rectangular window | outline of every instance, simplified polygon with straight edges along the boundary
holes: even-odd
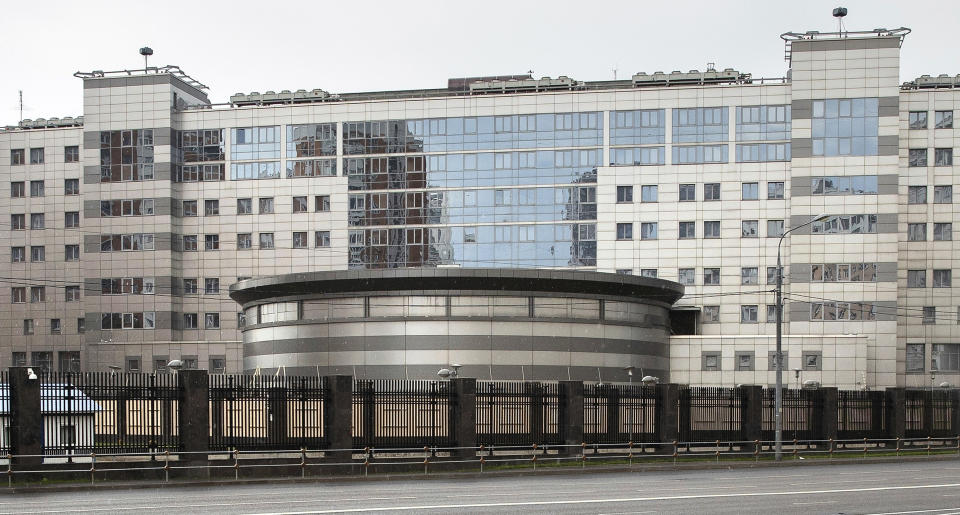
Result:
[[[15,263],[19,263],[26,262],[26,256],[25,247],[20,246],[11,247],[11,262]]]
[[[822,362],[822,356],[820,352],[805,351],[802,355],[803,365],[803,369],[807,371],[816,371],[821,370]]]
[[[315,247],[330,247],[330,231],[315,231]]]
[[[933,344],[931,355],[931,371],[940,371],[955,372],[960,371],[960,344]]]
[[[934,186],[934,203],[939,204],[947,204],[952,203],[952,185],[940,185],[938,186]]]
[[[923,167],[927,166],[928,152],[926,148],[921,149],[909,149],[908,154],[908,167]]]
[[[944,129],[953,128],[953,111],[952,110],[948,111],[935,111],[935,129]]]
[[[198,249],[198,242],[197,235],[183,235],[182,238],[182,248],[184,252],[197,251]]]
[[[783,182],[767,182],[768,190],[768,199],[784,199],[785,187]]]
[[[30,181],[30,197],[45,197],[45,185],[44,181],[40,180],[38,181]]]
[[[293,248],[298,249],[303,249],[308,248],[308,241],[306,232],[293,232],[293,236],[292,238],[293,244]]]
[[[220,328],[220,317],[219,313],[205,313],[205,321],[204,328],[208,330]]]
[[[215,199],[205,199],[204,202],[204,212],[205,216],[215,216],[219,215],[219,200]]]
[[[26,287],[11,287],[11,303],[26,303]]]
[[[777,356],[775,351],[768,351],[768,371],[775,371],[779,368],[781,370],[787,370],[786,364],[788,363],[788,353],[784,351],[780,353],[780,358],[778,361]]]
[[[262,249],[271,249],[275,248],[274,241],[274,233],[259,233],[259,247]]]
[[[741,323],[758,323],[758,305],[741,305]]]
[[[658,270],[654,269],[644,268],[645,269],[641,269],[641,276],[644,277],[657,278],[658,274]]]
[[[205,278],[205,283],[204,294],[218,294],[220,290],[220,282],[219,278]]]
[[[23,319],[23,335],[30,335],[34,334],[34,319]]]
[[[632,269],[628,268],[624,269],[616,269],[616,274],[621,275],[631,275],[632,273]]]
[[[79,212],[65,212],[65,228],[76,228],[80,226],[80,216]]]
[[[952,241],[952,223],[934,223],[933,232],[933,241]]]
[[[259,214],[270,214],[274,213],[274,198],[259,198]]]
[[[758,284],[758,267],[741,267],[741,284],[749,285]]]
[[[658,185],[642,185],[641,188],[641,202],[658,202]]]
[[[777,267],[766,267],[766,284],[771,285],[775,285],[777,281]]]
[[[66,302],[78,301],[81,297],[81,292],[80,287],[75,285],[65,286],[65,296]]]
[[[922,343],[908,343],[906,346],[906,372],[909,373],[924,372],[925,368],[925,345]]]
[[[710,305],[708,306],[704,305],[702,311],[703,323],[719,323],[720,319],[720,307],[717,305]]]
[[[11,149],[11,158],[10,163],[12,166],[25,164],[25,153],[24,149]]]
[[[30,164],[44,164],[44,148],[30,148]]]
[[[658,222],[645,222],[641,224],[641,240],[653,240],[658,238]]]
[[[196,313],[183,313],[183,329],[198,329],[198,321]]]
[[[908,241],[927,241],[927,223],[908,223]]]
[[[45,287],[41,286],[35,286],[30,288],[30,303],[40,303],[46,301],[45,292]]]
[[[64,179],[64,195],[79,195],[79,179]]]
[[[691,285],[695,284],[695,268],[682,268],[678,270],[678,282],[685,285]]]
[[[703,238],[720,238],[720,221],[704,221],[704,231]]]
[[[633,227],[633,223],[616,223],[616,234],[617,240],[632,240],[633,236],[632,233]]]
[[[952,166],[953,148],[934,148],[935,166]]]
[[[696,201],[696,184],[679,184],[679,201]]]
[[[237,249],[248,249],[252,248],[252,237],[251,233],[237,233]]]
[[[908,204],[927,204],[927,186],[908,186]]]
[[[704,186],[704,201],[720,201],[720,183],[705,183]]]
[[[952,288],[952,270],[948,269],[933,269],[933,288]]]
[[[617,203],[629,203],[633,202],[633,186],[617,186]]]
[[[908,270],[907,279],[907,288],[926,288],[926,270]]]
[[[696,237],[695,232],[695,222],[691,221],[684,222],[679,222],[679,239],[692,239]]]
[[[26,222],[25,221],[25,214],[11,214],[11,230],[24,230]]]
[[[315,196],[315,211],[320,212],[326,212],[330,211],[330,195],[321,195],[319,196]]]
[[[237,214],[240,215],[252,214],[252,199],[248,198],[237,198]]]
[[[758,200],[758,183],[742,183],[742,200]]]
[[[198,204],[196,200],[183,200],[182,203],[182,210],[181,212],[183,217],[193,217],[198,216]]]
[[[777,305],[766,305],[766,323],[776,323]]]
[[[306,196],[294,196],[292,199],[292,205],[293,213],[304,213],[308,212],[308,205]]]
[[[923,306],[922,323],[925,324],[936,324],[936,306]]]
[[[25,185],[24,181],[16,181],[11,183],[11,198],[21,198],[25,197]]]
[[[207,251],[220,250],[220,244],[219,235],[215,234],[209,234],[205,236],[205,250]]]
[[[182,278],[183,288],[183,294],[197,294],[198,290],[198,280],[195,278]]]
[[[78,261],[80,258],[80,250],[79,245],[73,244],[75,245],[65,245],[64,247],[65,261]]]
[[[74,145],[75,146],[64,146],[64,161],[67,163],[79,162],[79,147]]]
[[[812,155],[829,157],[834,156],[870,156],[878,154],[879,109],[879,98],[864,98],[815,100],[812,104],[811,134],[812,138]]]
[[[31,256],[31,262],[45,262],[45,246],[30,246]]]
[[[742,238],[758,238],[758,220],[743,220],[742,223]]]
[[[704,268],[704,278],[703,285],[719,285],[721,276],[721,268]]]
[[[54,319],[50,319],[50,334],[61,334],[62,328],[61,319],[57,318],[52,318]]]
[[[34,213],[30,215],[30,228],[34,230],[41,229],[45,229],[45,214],[41,213]]]
[[[927,111],[909,111],[909,129],[913,130],[918,129],[927,129]]]
[[[719,351],[704,351],[702,354],[702,371],[717,371],[721,370],[721,355]]]
[[[779,237],[783,236],[784,232],[784,220],[767,220],[767,237],[770,238]]]

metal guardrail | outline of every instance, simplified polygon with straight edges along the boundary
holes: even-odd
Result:
[[[773,442],[765,440],[741,441],[717,441],[699,442],[668,442],[646,443],[625,442],[570,445],[521,445],[458,447],[316,449],[304,448],[268,451],[189,452],[137,453],[92,453],[76,457],[69,463],[60,455],[4,455],[0,466],[6,465],[8,487],[14,487],[18,476],[88,475],[90,484],[97,483],[97,473],[132,471],[152,471],[166,483],[173,477],[192,470],[231,471],[234,481],[261,471],[286,469],[288,478],[314,476],[352,470],[362,477],[373,475],[381,468],[394,472],[419,473],[462,471],[481,472],[521,468],[579,467],[584,468],[592,464],[630,468],[641,465],[677,465],[684,462],[774,460]],[[960,435],[953,437],[934,438],[790,440],[784,442],[784,460],[827,460],[914,456],[927,457],[960,456]],[[13,466],[17,459],[39,458],[39,464],[23,469]],[[350,454],[347,460],[328,460],[329,453]],[[123,467],[109,467],[119,462],[129,462]],[[228,473],[218,478],[230,480]],[[262,472],[276,477],[276,472]]]

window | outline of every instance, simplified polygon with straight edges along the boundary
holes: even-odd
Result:
[[[259,198],[259,214],[270,214],[274,213],[274,198]]]
[[[78,334],[83,334],[85,331],[85,318],[79,317],[81,318],[77,318],[77,330]]]
[[[720,201],[720,183],[705,183],[704,186],[704,201]]]
[[[11,287],[11,303],[26,303],[26,287]]]
[[[24,149],[11,149],[11,166],[17,165],[21,165],[25,164],[25,153]]]
[[[182,203],[182,208],[181,212],[183,217],[193,217],[198,216],[198,204],[196,200],[183,200]]]
[[[777,281],[777,267],[774,266],[772,267],[767,266],[766,269],[766,284],[771,285],[775,285]]]
[[[784,232],[784,220],[767,220],[767,237],[770,238],[779,237],[783,236]]]
[[[220,290],[220,282],[219,278],[205,278],[205,285],[204,294],[218,294]]]
[[[685,222],[679,222],[679,239],[691,239],[695,238],[695,222],[691,221]]]
[[[658,186],[654,185],[645,185],[641,187],[641,202],[657,202],[658,198]]]
[[[41,213],[34,213],[30,215],[30,228],[36,230],[45,228],[45,214]]]
[[[248,198],[237,198],[237,214],[239,215],[252,214],[252,199]]]
[[[937,148],[934,150],[935,162],[935,166],[952,166],[953,148]]]
[[[717,371],[721,370],[721,353],[718,351],[704,351],[702,354],[702,371]]]
[[[55,319],[50,319],[50,334],[61,334],[62,328],[61,319],[57,318],[53,318]]]
[[[198,317],[196,313],[183,313],[183,329],[198,329]]]
[[[325,212],[330,211],[330,195],[322,195],[320,196],[315,196],[315,211],[320,212]]]
[[[758,220],[746,220],[742,222],[742,238],[758,238]]]
[[[64,146],[64,161],[68,163],[79,162],[79,146]]]
[[[249,233],[238,233],[237,236],[237,249],[248,249],[252,248],[252,235]]]
[[[704,268],[704,278],[703,285],[720,285],[720,268]]]
[[[306,196],[294,196],[292,199],[293,213],[304,213],[308,212],[308,205]]]
[[[617,240],[632,240],[633,236],[633,223],[616,223],[616,234]]]
[[[225,373],[225,357],[221,356],[211,356],[209,359],[209,372],[216,374],[221,374]]]
[[[869,156],[878,154],[879,108],[879,98],[853,98],[851,99],[838,99],[814,100],[812,104],[811,134],[812,138],[812,156]]]
[[[702,314],[703,318],[702,323],[719,323],[719,305],[710,305],[708,306],[703,306]]]
[[[11,230],[25,230],[25,214],[11,214]]]
[[[907,279],[907,288],[926,288],[926,270],[908,270]]]
[[[695,268],[682,268],[678,270],[678,282],[685,285],[691,285],[695,284]]]
[[[126,365],[125,369],[127,373],[141,373],[141,359],[138,357],[127,357],[125,360]]]
[[[758,323],[758,305],[741,305],[741,323]]]
[[[776,317],[777,309],[776,311],[777,305],[766,305],[766,323],[776,323]]]
[[[215,216],[219,215],[219,200],[215,199],[205,199],[204,202],[204,212],[205,216]]]
[[[330,247],[330,231],[315,231],[315,247]]]
[[[259,233],[259,245],[261,249],[271,249],[275,248],[274,243],[274,233]]]
[[[79,286],[75,285],[71,285],[69,286],[65,286],[65,298],[66,302],[78,301],[81,297],[81,291]]]
[[[79,245],[65,245],[64,248],[65,261],[78,261],[80,258],[80,250]]]
[[[952,241],[952,223],[934,223],[933,232],[933,241]]]
[[[209,330],[212,329],[220,329],[220,317],[219,313],[205,313],[205,321],[204,328]]]
[[[21,181],[10,182],[11,186],[11,198],[21,198],[25,197],[25,182]]]
[[[76,228],[80,226],[80,216],[79,212],[65,212],[65,228]]]
[[[908,167],[923,167],[927,166],[928,155],[927,148],[921,149],[909,149],[908,154]]]
[[[26,262],[26,256],[25,247],[19,246],[11,247],[11,262],[15,263]]]
[[[30,197],[45,197],[45,185],[44,181],[40,180],[38,181],[30,181]]]
[[[758,267],[741,267],[741,284],[758,284]]]
[[[34,334],[34,319],[23,319],[23,335],[30,335]]]
[[[909,129],[913,130],[916,129],[927,129],[927,111],[909,111]]]
[[[633,186],[617,186],[617,203],[633,203]]]
[[[933,288],[948,288],[952,287],[952,270],[948,269],[933,269]]]
[[[952,203],[952,185],[941,185],[939,186],[934,186],[934,203],[939,204],[947,204]]]
[[[924,306],[922,313],[922,324],[936,324],[936,306]]]
[[[696,184],[679,184],[679,201],[696,201]]]
[[[205,236],[205,250],[207,251],[220,250],[220,244],[219,235],[215,234],[209,234]]]
[[[308,241],[306,232],[293,232],[293,248],[298,249],[303,249],[308,248]]]
[[[742,183],[742,200],[758,200],[758,183]]]
[[[44,164],[44,148],[30,148],[30,164]]]
[[[908,186],[908,204],[927,204],[927,186]]]
[[[949,111],[935,111],[935,129],[940,129],[953,128],[953,110]]]
[[[192,251],[198,251],[198,240],[197,235],[182,235],[183,251],[187,252]]]
[[[740,351],[735,352],[735,365],[737,371],[754,371],[754,355],[752,352]]]
[[[704,231],[703,238],[720,238],[720,221],[704,221]]]
[[[805,351],[802,353],[803,365],[803,369],[807,371],[816,371],[821,370],[822,364],[822,356],[820,352],[809,351]]]
[[[198,280],[195,278],[182,278],[183,286],[183,294],[196,294],[198,290]]]
[[[953,372],[960,371],[960,344],[932,344],[931,371],[948,371]]]
[[[908,343],[906,346],[906,373],[917,372],[924,372],[925,368],[925,345],[921,343]]]
[[[784,351],[780,353],[780,358],[778,361],[776,351],[768,351],[768,371],[776,371],[779,363],[779,370],[787,370],[788,357],[788,353]]]
[[[31,262],[45,262],[45,246],[30,246],[31,256]]]
[[[658,235],[658,222],[645,222],[641,224],[641,240],[650,240],[657,239]]]
[[[768,190],[768,199],[784,199],[785,187],[783,182],[767,182]]]
[[[927,223],[908,223],[908,241],[927,241]]]

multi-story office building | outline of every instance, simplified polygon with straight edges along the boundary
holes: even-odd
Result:
[[[365,368],[388,360],[410,377],[456,360],[494,370],[498,355],[510,356],[500,378],[546,377],[565,367],[570,377],[624,379],[623,366],[645,367],[684,384],[721,385],[773,382],[776,260],[779,244],[785,268],[784,348],[787,377],[849,388],[960,383],[960,303],[952,286],[956,130],[953,123],[960,77],[924,77],[901,83],[898,58],[907,29],[863,33],[785,35],[789,71],[784,78],[762,79],[735,70],[638,74],[627,80],[584,82],[566,78],[493,77],[450,81],[446,89],[332,94],[320,90],[232,96],[230,104],[210,104],[204,86],[174,68],[79,74],[84,92],[83,118],[24,121],[0,133],[1,212],[11,223],[0,232],[0,250],[9,264],[0,301],[0,366],[24,364],[54,369],[153,371],[176,357],[191,367],[272,373],[278,368],[327,372],[350,363],[357,375],[377,375]],[[306,307],[275,281],[259,289],[285,300],[249,310],[232,301],[227,290],[239,280],[292,273],[407,268],[535,268],[631,274],[680,282],[686,290],[671,312],[673,331],[649,360],[640,351],[577,347],[560,354],[480,343],[483,359],[447,341],[443,355],[424,353],[401,323],[340,337],[327,328],[324,358],[309,350],[310,339],[277,322],[302,322]],[[533,295],[512,308],[489,309],[492,334],[516,317],[534,320],[548,312]],[[612,319],[602,302],[580,311],[568,305],[565,317],[579,320],[583,339]],[[256,351],[274,337],[300,341],[282,354]],[[458,300],[447,297],[443,308],[404,311],[454,318]],[[361,306],[349,316],[371,321],[376,312],[359,297],[340,301]],[[374,342],[393,331],[407,336],[387,352]],[[333,348],[353,338],[367,342],[335,359]]]

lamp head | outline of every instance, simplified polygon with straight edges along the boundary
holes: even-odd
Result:
[[[168,362],[167,367],[171,369],[176,371],[182,369],[183,367],[183,361],[178,359],[175,359]]]
[[[444,379],[448,379],[453,373],[450,369],[446,368],[441,368],[437,373],[438,376]]]
[[[32,368],[28,368],[27,371],[28,376],[28,380],[37,380],[38,378],[37,374],[36,374]]]

